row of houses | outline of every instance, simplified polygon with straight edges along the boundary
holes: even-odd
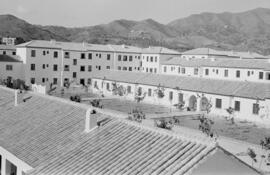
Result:
[[[94,72],[89,79],[92,89],[94,93],[104,94],[106,96],[118,96],[130,100],[136,100],[136,98],[140,98],[142,102],[173,107],[182,104],[184,108],[194,111],[206,111],[210,109],[210,114],[225,116],[236,117],[243,120],[256,121],[270,121],[270,88],[268,83],[241,82],[209,79],[204,79],[196,77],[175,76],[154,74],[138,73],[115,71]],[[229,110],[233,108],[233,112]]]

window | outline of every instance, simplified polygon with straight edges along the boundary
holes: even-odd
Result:
[[[31,78],[30,80],[31,84],[35,84],[35,78]]]
[[[91,78],[88,78],[87,80],[87,84],[91,85],[92,83]]]
[[[70,58],[70,53],[68,52],[64,52],[64,58]]]
[[[16,55],[16,52],[12,52],[12,55]]]
[[[252,113],[256,115],[260,114],[259,113],[259,104],[255,103],[253,103],[253,112]]]
[[[118,55],[118,61],[121,61],[121,55]]]
[[[150,67],[150,73],[154,72],[153,71],[152,67],[151,69]]]
[[[73,65],[77,65],[77,59],[73,59]]]
[[[250,76],[250,71],[247,71],[247,76]]]
[[[155,62],[157,62],[157,57],[155,57]]]
[[[226,68],[224,71],[224,77],[228,77],[228,70]]]
[[[182,74],[185,74],[185,68],[182,68]]]
[[[110,66],[106,66],[106,69],[110,69]]]
[[[148,72],[148,68],[146,68],[146,72]]]
[[[31,57],[36,57],[36,51],[35,50],[31,50]]]
[[[263,76],[264,73],[263,72],[259,72],[259,79],[263,79],[264,75]]]
[[[110,60],[110,56],[112,55],[108,54],[107,55],[107,60]]]
[[[180,75],[181,71],[181,67],[178,67],[178,72]]]
[[[130,93],[131,93],[131,86],[127,86],[127,92]]]
[[[42,68],[45,69],[46,67],[45,63],[44,65],[43,63]]]
[[[57,78],[53,78],[53,84],[55,84],[56,86],[57,82]]]
[[[222,107],[222,100],[217,98],[216,99],[216,108],[217,108],[221,109]]]
[[[234,106],[235,110],[236,111],[240,111],[240,101],[235,101],[235,108]]]
[[[236,78],[240,78],[240,70],[237,70],[236,73]]]
[[[69,65],[65,65],[64,67],[64,71],[69,71]]]
[[[58,69],[58,65],[54,64],[53,67],[53,71],[57,71]]]
[[[127,61],[127,56],[125,54],[123,57],[123,61]]]
[[[76,78],[77,77],[77,73],[75,72],[73,72],[73,78]]]
[[[109,90],[110,90],[110,83],[106,83],[106,89]]]
[[[58,58],[58,52],[56,50],[54,53],[54,58]]]
[[[131,62],[133,60],[132,56],[129,56],[129,61]]]
[[[154,68],[154,73],[157,73],[157,68]]]
[[[92,59],[92,53],[88,53],[88,59]]]
[[[127,69],[127,67],[123,67],[123,70],[126,71]]]
[[[209,75],[209,69],[205,69],[205,75]]]
[[[146,60],[148,63],[149,58],[148,55]]]
[[[219,74],[219,70],[217,68],[216,70],[216,74]]]
[[[121,70],[121,66],[118,66],[118,70]]]
[[[99,53],[99,58],[101,58],[101,53]]]
[[[167,70],[167,66],[164,66],[164,71],[166,74]]]
[[[148,89],[148,95],[149,97],[152,96],[152,89]]]
[[[31,64],[30,66],[30,70],[33,71],[35,71],[35,64]]]
[[[92,66],[90,65],[88,65],[88,72],[91,72],[92,70]]]
[[[6,51],[3,51],[3,55],[6,55]]]
[[[150,62],[153,62],[153,57],[150,57]]]
[[[42,83],[45,83],[45,78],[42,78]]]
[[[194,68],[194,75],[198,75],[199,68],[198,70],[198,68]]]
[[[129,71],[132,71],[132,67],[129,67]]]
[[[43,51],[43,55],[45,56],[46,55],[46,51]]]
[[[84,72],[85,70],[85,66],[81,66],[80,69],[81,72]]]
[[[13,66],[11,65],[6,65],[6,70],[8,71],[12,71],[13,70]]]
[[[85,53],[81,53],[81,59],[85,59]]]
[[[183,102],[184,100],[184,94],[182,93],[178,93],[178,102]]]
[[[171,90],[169,93],[169,99],[170,101],[173,100],[173,92]]]

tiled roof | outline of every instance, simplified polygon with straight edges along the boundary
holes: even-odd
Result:
[[[0,43],[0,50],[14,50],[15,52],[16,48],[14,45],[1,45]]]
[[[112,51],[116,52],[127,53],[139,53],[139,55],[142,51],[142,49],[138,47],[125,45],[108,45],[112,50]]]
[[[14,91],[0,88],[0,146],[8,151],[32,167],[33,169],[25,173],[33,175],[72,174],[161,174],[189,174],[208,157],[213,155],[216,152],[217,148],[214,142],[210,140],[198,140],[190,138],[184,133],[175,133],[171,131],[163,130],[121,119],[111,119],[104,125],[93,130],[89,133],[84,132],[85,113],[88,108],[86,105],[70,102],[58,98],[28,93],[26,94],[27,100],[14,107],[13,97]]]
[[[156,86],[161,85],[168,88],[179,88],[180,90],[184,90],[197,92],[204,93],[214,94],[239,97],[257,99],[270,99],[270,87],[268,83],[259,83],[249,82],[233,81],[223,80],[209,79],[205,79],[194,77],[178,76],[157,74],[141,73],[126,72],[116,71],[100,71],[102,72],[92,74],[92,77],[95,78],[103,79],[104,77],[108,80],[131,83],[133,84],[135,83],[139,84]]]
[[[167,54],[176,55],[180,55],[181,53],[177,51],[163,47],[150,46],[150,47],[142,49],[142,53],[145,54]]]
[[[206,48],[198,48],[190,50],[189,50],[185,52],[182,53],[182,55],[221,55],[225,56],[226,54],[224,52],[215,50],[214,49]]]
[[[184,58],[174,57],[162,63],[164,65],[178,65],[188,67],[217,67],[232,68],[236,68],[255,69],[259,69],[270,70],[270,63],[268,60],[264,59],[218,59],[211,61],[213,60],[207,59],[190,59],[188,60]]]
[[[0,62],[21,62],[18,56],[3,55],[0,55]]]

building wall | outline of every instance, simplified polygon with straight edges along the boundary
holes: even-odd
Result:
[[[15,50],[5,49],[0,49],[0,55],[16,55],[16,50],[14,49]]]
[[[124,98],[128,100],[134,100],[137,90],[140,86],[142,89],[142,93],[145,93],[145,97],[142,101],[146,103],[161,105],[172,107],[176,104],[178,104],[181,99],[179,99],[179,94],[183,94],[183,100],[185,103],[185,108],[195,106],[197,111],[201,111],[203,107],[202,102],[205,97],[212,106],[210,114],[221,116],[228,116],[232,117],[233,116],[239,119],[247,120],[252,121],[270,121],[270,100],[266,99],[267,100],[260,100],[244,98],[226,96],[214,94],[208,94],[204,93],[172,89],[173,88],[164,88],[164,98],[159,98],[156,92],[157,92],[158,87],[154,86],[144,85],[129,83],[117,82],[117,84],[121,85],[125,88],[130,85],[132,93],[119,97],[120,98]],[[106,84],[107,83],[111,84],[115,81],[97,79],[93,79],[91,87],[94,93],[104,94],[106,96],[112,96],[113,94],[111,90],[107,90],[104,84],[102,89],[102,82]],[[230,107],[235,108],[235,104],[236,100],[240,102],[240,111],[235,111],[233,115],[231,115],[226,111]],[[253,104],[258,104],[260,108],[258,114],[253,114]],[[216,99],[221,100],[221,104],[219,107]],[[96,89],[94,85],[95,81],[100,89]],[[192,99],[196,98],[196,103],[192,103]],[[151,94],[148,93],[151,88]],[[169,95],[172,94],[172,96]]]
[[[142,56],[142,72],[151,73],[159,73],[160,63],[160,55],[158,54],[147,54],[143,53]]]
[[[140,72],[141,70],[141,53],[124,53],[118,52],[114,54],[114,61],[115,59],[114,65],[114,69],[116,70],[127,71]]]
[[[2,79],[3,80],[9,78],[7,77],[11,77],[14,81],[15,79],[19,79],[23,80],[24,79],[23,68],[23,63],[21,62],[0,62],[0,79]],[[8,70],[7,71],[7,67],[9,67],[8,69],[11,67],[11,70]]]

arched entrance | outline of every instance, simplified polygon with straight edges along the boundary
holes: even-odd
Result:
[[[189,109],[192,111],[196,111],[197,107],[197,99],[195,95],[192,95],[189,99]]]
[[[206,97],[202,97],[200,103],[200,110],[202,111],[206,111],[207,110],[208,100]]]

